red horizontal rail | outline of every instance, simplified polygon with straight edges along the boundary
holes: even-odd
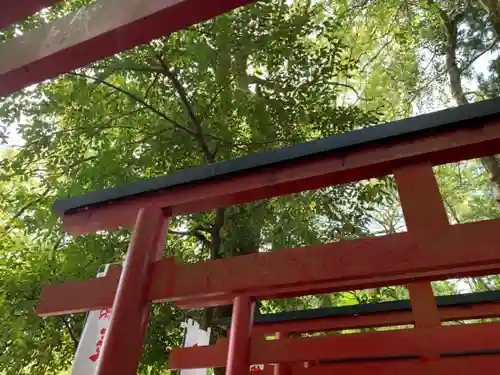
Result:
[[[261,337],[264,335],[272,335],[276,332],[283,331],[293,333],[306,333],[336,331],[340,330],[353,329],[385,327],[414,324],[414,319],[413,312],[409,310],[407,311],[400,311],[382,312],[356,316],[338,316],[316,319],[289,321],[256,324],[253,326],[252,335],[256,337]],[[489,302],[477,304],[460,306],[444,306],[439,308],[439,312],[440,320],[444,322],[462,320],[480,319],[500,317],[500,302]]]
[[[379,237],[372,237],[295,249],[286,249],[276,252],[255,254],[194,264],[175,265],[172,258],[157,262],[154,267],[149,299],[155,301],[178,301],[182,306],[203,307],[229,303],[235,295],[247,294],[260,299],[281,298],[285,296],[358,289],[386,285],[400,285],[417,279],[434,280],[456,277],[500,273],[500,253],[497,245],[500,241],[499,219],[447,227],[439,236],[417,238],[409,232]],[[45,286],[36,312],[41,315],[56,315],[68,312],[86,311],[111,306],[117,281],[108,277],[90,281],[74,281]],[[98,289],[98,296],[94,295]]]
[[[321,336],[305,338],[289,338],[277,340],[252,339],[251,345],[250,360],[252,364],[259,364],[295,362],[323,360],[353,360],[361,358],[382,358],[418,355],[430,347],[438,353],[484,352],[500,349],[500,343],[498,339],[500,332],[500,323],[477,324],[438,327],[430,329],[413,329],[367,333]],[[184,348],[173,349],[169,358],[169,369],[177,369],[223,367],[227,358],[227,346],[224,342],[213,346]]]
[[[25,0],[21,1],[17,0],[2,0],[1,4],[0,13],[0,29],[6,28],[12,24],[22,21],[26,18],[46,7],[49,7],[61,0]]]
[[[63,216],[63,224],[66,231],[76,234],[81,234],[106,229],[132,226],[139,208],[149,206],[166,208],[172,216],[213,210],[219,207],[248,202],[338,184],[391,174],[393,169],[409,163],[424,160],[434,165],[494,154],[500,150],[500,121],[496,120],[474,128],[451,129],[438,134],[420,136],[381,145],[368,146],[324,156],[320,159],[312,159],[269,168],[216,180],[158,192],[143,196],[115,202]]]
[[[425,280],[429,281],[442,280],[455,277],[467,277],[482,276],[500,273],[500,263],[493,263],[489,264],[482,264],[481,266],[455,267],[444,272],[428,271],[424,271],[415,273],[411,272],[407,275],[398,275],[394,277],[388,276],[367,278],[356,280],[338,281],[334,281],[318,283],[313,286],[290,286],[277,288],[273,290],[268,289],[259,291],[259,299],[263,300],[268,299],[278,299],[295,297],[299,296],[331,293],[333,291],[340,291],[371,288],[392,285],[399,285],[406,284],[414,280]],[[191,298],[177,301],[179,307],[188,309],[192,308],[211,307],[231,304],[235,296],[239,294],[252,294],[249,292],[241,292],[233,294]],[[450,275],[455,276],[445,276],[446,272]]]
[[[28,86],[70,71],[141,44],[147,43],[154,39],[209,19],[243,5],[250,4],[253,0],[157,0],[145,2],[141,0],[101,0],[57,20],[0,45],[0,56],[10,56],[0,60],[0,98]]]
[[[293,371],[293,375],[328,375],[337,374],[360,375],[425,375],[429,374],[428,362],[417,359],[411,360],[386,361],[359,363],[343,363],[327,365],[320,365],[307,368],[301,368],[295,367]],[[443,358],[434,362],[432,366],[434,373],[444,375],[444,374],[463,375],[479,374],[483,375],[488,374],[494,374],[498,369],[500,361],[500,356],[496,355],[488,356],[472,356],[449,358]]]
[[[36,308],[36,314],[43,316],[60,315],[78,312],[103,309],[112,307],[120,276],[121,276],[121,267],[115,266],[109,270],[105,277],[93,278],[86,280],[68,280],[60,284],[50,284],[44,287],[39,303]],[[90,308],[82,307],[84,306],[90,306]]]
[[[281,298],[290,292],[315,294],[328,283],[329,291],[353,290],[376,286],[405,284],[409,281],[419,279],[435,280],[480,273],[487,274],[499,271],[500,257],[495,241],[500,240],[499,219],[450,227],[439,236],[417,238],[410,233],[402,233],[380,237],[372,237],[295,249],[286,249],[276,252],[255,254],[220,260],[182,266],[182,271],[176,273],[170,296],[164,290],[169,277],[160,262],[154,272],[150,296],[153,300],[169,299],[178,301],[184,306],[206,306],[210,301],[201,298],[212,299],[213,303],[229,302],[235,294],[246,294],[263,299]],[[181,301],[193,298],[198,293],[198,298],[189,301]]]

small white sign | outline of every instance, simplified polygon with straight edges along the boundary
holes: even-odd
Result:
[[[95,374],[101,350],[103,345],[106,332],[109,327],[111,316],[111,308],[94,311],[89,312],[81,337],[77,350],[74,363],[71,371],[71,375],[91,375]],[[97,277],[104,277],[108,271],[109,265],[107,264],[102,272],[98,272]]]
[[[259,372],[264,371],[264,365],[251,365],[250,368],[250,372]]]
[[[208,332],[200,328],[199,324],[195,321],[189,319],[187,323],[182,323],[182,327],[185,328],[184,342],[183,347],[189,347],[206,346],[210,344],[210,335],[212,329],[208,328]],[[185,369],[181,371],[181,375],[207,375],[207,369]],[[259,372],[264,370],[264,365],[258,365],[260,364],[250,366],[249,371],[252,372]]]
[[[183,346],[186,347],[207,346],[210,342],[210,338],[211,330],[209,327],[207,331],[200,328],[199,324],[195,321],[190,319],[185,323],[181,324],[185,329],[184,338],[184,342]],[[207,369],[185,369],[180,372],[181,375],[207,375]]]

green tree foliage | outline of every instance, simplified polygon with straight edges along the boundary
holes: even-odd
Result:
[[[49,207],[55,199],[229,159],[344,132],[411,115],[417,103],[427,102],[436,94],[435,88],[450,78],[449,51],[450,31],[443,17],[457,17],[455,59],[460,63],[458,77],[479,81],[479,91],[471,99],[497,95],[498,61],[491,57],[492,70],[479,77],[473,70],[476,59],[497,49],[493,7],[487,0],[476,3],[386,0],[272,1],[246,7],[107,59],[13,95],[0,103],[0,124],[15,126],[24,144],[3,149],[0,167],[0,239],[0,366],[6,373],[53,374],[69,369],[84,319],[84,314],[44,319],[33,316],[33,309],[42,286],[52,282],[93,277],[101,264],[122,262],[131,233],[124,230],[74,237],[64,234]],[[405,230],[393,180],[386,178],[332,187],[174,219],[165,253],[186,263],[358,237]],[[458,223],[498,216],[491,183],[481,163],[471,162],[460,167],[445,166],[437,172],[451,217]],[[142,359],[142,373],[164,374],[169,350],[181,343],[180,323],[190,315],[210,325],[215,317],[227,314],[227,310],[183,311],[170,304],[155,305]],[[372,290],[263,302],[259,309],[268,312],[407,298],[406,288],[384,288]],[[5,40],[80,7],[88,1],[65,1],[0,34]],[[436,285],[438,293],[448,293],[457,288],[452,282]],[[456,187],[475,192],[472,197]],[[479,25],[486,21],[486,31]]]

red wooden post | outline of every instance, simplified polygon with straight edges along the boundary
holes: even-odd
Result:
[[[432,167],[430,163],[422,163],[401,168],[395,171],[395,176],[397,183],[406,225],[409,233],[426,240],[432,241],[435,234],[448,230],[449,223]],[[409,282],[408,287],[416,329],[436,328],[442,324],[431,285],[428,281]],[[440,356],[431,346],[422,343],[421,355],[428,360],[439,360]],[[437,368],[433,366],[426,370],[436,374]]]
[[[87,65],[93,62],[142,44],[148,43],[152,40],[215,17],[252,2],[251,0],[229,0],[219,1],[193,0],[157,1],[149,2],[146,7],[143,0],[109,0],[98,3],[92,3],[60,18],[51,23],[35,29],[20,36],[0,44],[0,56],[9,56],[9,59],[0,59],[0,98],[28,86]],[[48,6],[57,0],[27,0],[19,1],[14,4],[14,0],[1,0],[0,25],[17,20],[43,7],[35,3],[44,3]],[[12,11],[13,7],[22,8],[18,11]]]
[[[441,321],[439,311],[436,305],[431,283],[426,281],[421,281],[419,282],[415,282],[408,284],[413,317],[417,328],[429,328],[441,326]]]
[[[290,363],[279,363],[274,366],[274,375],[291,375],[292,373],[292,368]],[[289,337],[288,333],[284,332],[277,332],[275,336],[276,340],[280,340],[281,339]]]
[[[149,286],[151,281],[152,265],[162,257],[169,220],[164,214],[162,210],[157,208],[144,208],[139,211],[125,262],[123,268],[113,305],[110,326],[106,336],[97,371],[97,375],[136,375],[138,367],[145,333],[151,309],[151,303],[147,298]]]
[[[439,234],[449,229],[449,222],[435,178],[431,164],[425,163],[403,167],[395,171],[395,176],[397,183],[403,211],[408,232],[427,241],[433,241],[434,234]],[[408,285],[416,327],[431,327],[440,325],[440,318],[430,282],[416,282]]]
[[[250,344],[251,332],[253,321],[254,307],[254,303],[253,299],[247,296],[237,296],[234,300],[229,343],[226,373],[226,375],[248,375],[250,364]]]
[[[400,200],[408,232],[417,236],[429,239],[432,242],[432,233],[440,233],[449,228],[449,222],[439,189],[430,163],[408,165],[394,170],[394,175],[397,183]]]

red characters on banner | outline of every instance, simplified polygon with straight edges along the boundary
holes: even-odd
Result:
[[[109,319],[111,315],[111,309],[109,308],[101,310],[100,309],[99,316],[99,320],[104,319]]]
[[[259,372],[264,370],[258,365],[252,365],[254,366],[250,366],[250,372]]]
[[[106,331],[106,329],[104,328],[100,330],[101,336],[99,340],[97,341],[96,346],[96,350],[94,354],[89,357],[89,358],[92,362],[96,362],[98,360],[100,353],[101,348],[103,344],[104,338]]]

